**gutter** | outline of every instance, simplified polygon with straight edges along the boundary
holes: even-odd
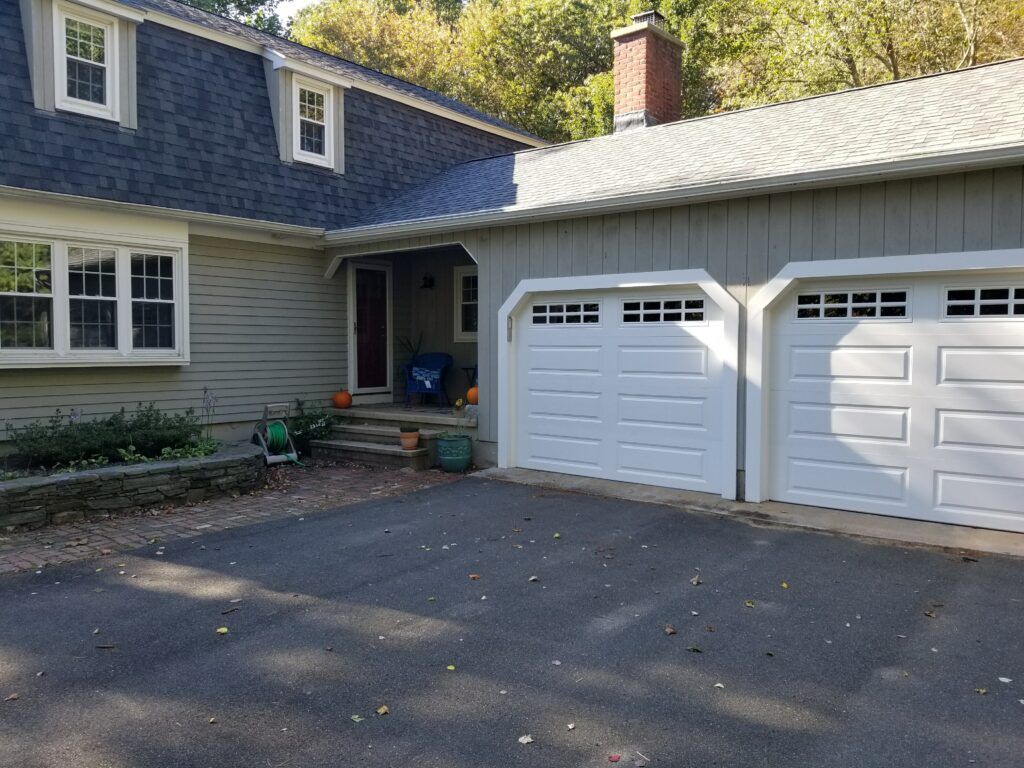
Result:
[[[0,185],[0,197],[58,202],[88,208],[115,209],[144,215],[202,224],[261,231],[276,236],[288,236],[321,239],[325,232],[323,228],[302,226],[262,220],[247,219],[242,217],[184,210],[126,202],[29,189],[4,185]]]
[[[329,246],[364,244],[384,240],[479,228],[499,224],[523,223],[562,218],[620,212],[636,209],[703,202],[799,189],[853,184],[898,177],[903,178],[1019,164],[1024,160],[1024,143],[942,155],[928,155],[897,160],[845,166],[813,171],[762,177],[754,177],[690,186],[680,186],[654,191],[592,198],[531,208],[515,206],[476,212],[325,231],[324,242]]]

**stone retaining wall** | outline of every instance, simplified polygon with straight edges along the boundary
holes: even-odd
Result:
[[[250,444],[229,445],[207,457],[113,466],[65,474],[26,477],[0,482],[0,530],[38,527],[53,522],[61,522],[129,513],[156,506],[192,503],[218,496],[248,492],[262,486],[266,474],[261,448]]]

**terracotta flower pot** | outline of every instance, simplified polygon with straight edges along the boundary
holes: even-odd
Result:
[[[332,397],[333,406],[340,409],[347,409],[353,404],[352,395],[346,390],[342,390],[337,392]]]
[[[400,433],[400,443],[403,450],[411,451],[416,449],[418,445],[420,434],[418,429],[410,431],[403,430]]]

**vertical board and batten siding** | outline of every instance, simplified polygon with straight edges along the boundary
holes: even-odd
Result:
[[[189,279],[191,365],[183,366],[71,368],[50,368],[0,371],[0,425],[48,418],[57,410],[81,409],[87,417],[110,414],[125,406],[131,411],[137,402],[154,402],[163,409],[200,408],[205,386],[217,396],[215,423],[252,422],[261,417],[263,404],[301,398],[320,405],[345,380],[345,343],[346,311],[344,278],[324,279],[321,251],[239,241],[194,237],[189,240]]]
[[[744,304],[788,262],[1024,247],[1024,169],[1016,166],[975,172],[782,193],[539,223],[502,226],[421,238],[409,238],[341,249],[332,253],[380,252],[446,242],[461,242],[479,264],[481,293],[479,350],[481,389],[480,438],[491,442],[497,439],[497,372],[498,310],[521,279],[667,269],[704,268]]]

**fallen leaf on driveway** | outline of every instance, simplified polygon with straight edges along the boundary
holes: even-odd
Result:
[[[986,688],[979,687],[974,689],[974,693],[981,695],[986,695],[988,692]]]
[[[721,683],[715,683],[713,687],[717,689],[724,689],[725,685]]]
[[[936,618],[937,613],[933,610],[927,610],[923,612],[926,617],[931,618]]]
[[[20,697],[18,693],[13,693],[5,697],[4,701],[8,702],[18,700]]]
[[[455,665],[448,664],[446,668],[447,671],[455,671],[456,669]]]
[[[747,599],[744,603],[745,607],[750,608],[754,608],[755,604],[753,600]]]
[[[664,633],[669,636],[677,634],[677,630],[673,625],[667,624],[664,629]]]
[[[998,677],[997,679],[1002,683],[1007,684],[1011,683],[1014,681],[1010,678],[1004,677]]]
[[[219,635],[224,635],[228,634],[229,630],[227,626],[223,626],[216,629],[216,633]]]
[[[526,745],[534,742],[533,737],[529,734],[518,737],[518,742],[521,744]]]
[[[353,714],[350,718],[353,722],[358,723],[363,721],[364,719],[363,717],[357,714]]]
[[[379,716],[384,716],[390,714],[390,709],[386,704],[382,704],[381,706],[376,709],[376,714]]]
[[[559,539],[561,538],[561,534],[557,532],[553,534],[553,538],[555,539]]]
[[[698,586],[703,583],[700,574],[696,574],[690,579],[690,583],[694,586]]]
[[[538,582],[540,581],[539,577],[535,576],[531,576],[528,580],[530,582]]]
[[[789,586],[788,582],[784,581],[780,583],[780,587],[783,589],[787,589],[790,587]]]
[[[95,645],[96,650],[97,649],[112,650],[116,648],[116,645],[112,644],[99,644]]]
[[[480,579],[480,575],[478,574],[473,573],[469,574],[469,579],[475,581],[479,580]]]
[[[217,723],[217,721],[215,717],[210,717],[208,721],[208,723],[212,725]]]
[[[237,606],[235,606],[222,611],[221,610],[221,615],[227,615],[237,611],[241,609]]]
[[[571,730],[570,731],[574,730],[576,726],[575,723],[568,723],[567,726],[567,730]]]
[[[711,624],[707,624],[709,625],[706,625],[706,630],[710,633],[716,632],[715,631],[715,626]]]
[[[702,649],[699,647],[695,645],[691,645],[686,649],[690,652],[695,653],[702,653]]]
[[[608,756],[608,761],[612,763],[616,763],[620,761],[621,757],[622,756],[617,754],[613,754]]]

